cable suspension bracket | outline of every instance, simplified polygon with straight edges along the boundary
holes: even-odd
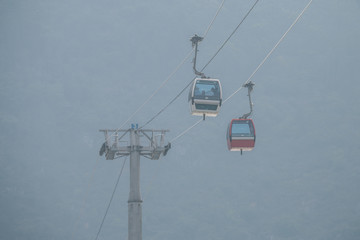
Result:
[[[253,110],[253,104],[251,98],[251,93],[255,84],[251,81],[250,81],[242,86],[248,88],[249,103],[250,107],[250,112],[245,114],[240,118],[245,119],[246,119],[252,114]]]
[[[198,49],[198,43],[202,41],[203,39],[203,37],[201,37],[195,34],[190,40],[192,43],[192,47],[196,46],[195,47],[195,55],[193,61],[193,68],[194,72],[196,75],[201,77],[202,78],[206,78],[205,74],[201,72],[196,70],[196,64]]]
[[[171,147],[171,143],[165,144],[165,133],[170,130],[159,130],[143,129],[139,129],[137,123],[136,126],[133,123],[131,129],[103,129],[99,131],[105,133],[105,141],[101,147],[99,153],[100,157],[105,154],[106,160],[113,160],[120,157],[125,156],[129,156],[133,152],[138,152],[140,155],[153,160],[158,160],[161,156],[165,156]],[[140,140],[140,135],[145,138],[144,144],[148,139],[148,145],[142,146],[138,144],[140,143],[135,144],[131,143],[131,134],[133,134]],[[123,138],[130,132],[130,146],[129,141],[123,140]],[[113,138],[109,138],[109,133],[116,133],[112,134]],[[119,132],[124,133],[119,137]]]

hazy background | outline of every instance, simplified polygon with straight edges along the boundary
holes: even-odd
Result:
[[[256,126],[257,138],[255,150],[242,156],[237,152],[229,152],[226,146],[225,131],[230,120],[249,111],[245,88],[224,104],[218,117],[209,118],[173,143],[167,156],[158,161],[141,159],[141,183],[143,203],[143,240],[217,239],[282,240],[287,239],[360,240],[360,164],[359,160],[360,82],[360,0],[314,0],[311,6],[252,80],[256,83],[253,93],[254,109],[253,118]],[[190,36],[204,33],[220,5],[220,0],[173,1],[87,0],[31,0],[0,0],[0,239],[27,240],[95,239],[122,164],[124,160],[106,161],[97,155],[104,138],[99,129],[120,127],[129,117],[162,83],[191,50]],[[205,71],[207,75],[221,80],[225,99],[244,83],[309,1],[266,0],[259,3],[233,37]],[[227,0],[204,41],[199,45],[198,66],[203,67],[242,19],[254,1]],[[129,166],[127,162],[99,239],[127,239],[127,202],[129,190]],[[124,127],[129,128],[131,123],[145,123],[174,97],[193,77],[191,57],[148,105]],[[189,114],[186,92],[147,127],[157,129],[170,129],[166,140],[171,140],[199,119]]]

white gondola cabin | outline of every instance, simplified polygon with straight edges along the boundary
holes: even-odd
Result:
[[[193,83],[190,89],[189,95],[189,99],[190,109],[192,115],[206,116],[210,116],[214,117],[218,115],[221,106],[222,98],[222,91],[220,82],[218,79],[196,78]]]
[[[227,131],[227,141],[228,149],[231,151],[250,151],[254,148],[256,136],[254,124],[252,120],[253,119],[233,119],[229,125]]]

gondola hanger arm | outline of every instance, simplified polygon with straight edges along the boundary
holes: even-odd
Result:
[[[249,103],[250,107],[250,112],[243,115],[241,118],[246,119],[252,114],[253,110],[253,104],[251,98],[251,93],[253,89],[253,87],[255,84],[251,81],[250,81],[242,86],[248,88]]]
[[[196,64],[198,49],[198,43],[202,41],[203,39],[203,37],[201,37],[195,34],[190,40],[192,43],[192,47],[196,46],[195,47],[195,55],[193,61],[193,68],[194,72],[196,75],[201,77],[202,78],[206,78],[205,74],[199,71],[198,72],[196,68]]]

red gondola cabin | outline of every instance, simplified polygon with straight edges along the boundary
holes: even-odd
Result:
[[[253,119],[233,119],[229,125],[227,131],[227,141],[228,149],[231,151],[250,151],[254,148],[255,144],[255,141],[256,137],[254,124],[252,120]]]

